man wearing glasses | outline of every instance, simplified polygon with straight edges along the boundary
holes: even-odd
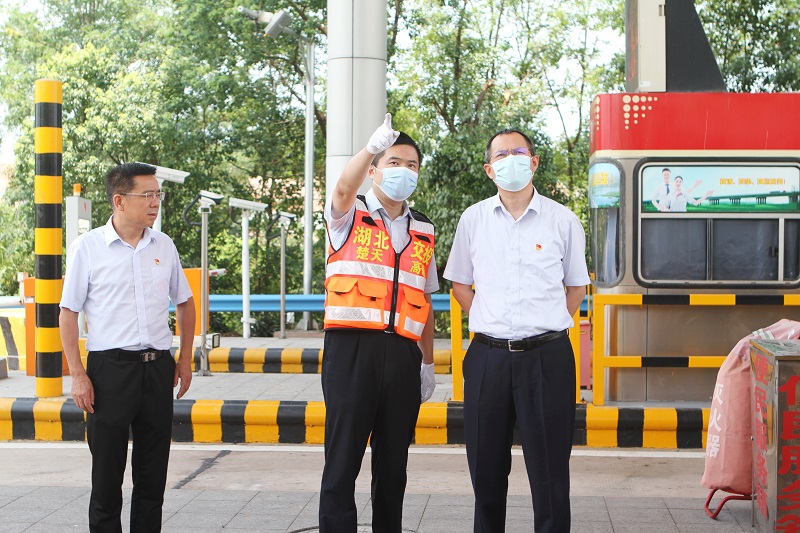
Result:
[[[87,412],[87,438],[92,457],[92,490],[89,508],[89,530],[93,533],[121,533],[122,483],[126,464],[129,433],[133,440],[131,464],[133,484],[130,521],[130,532],[160,532],[171,437],[173,408],[172,389],[180,383],[177,399],[185,394],[191,382],[191,360],[195,315],[192,294],[182,268],[176,247],[168,236],[152,229],[165,193],[159,190],[154,167],[138,163],[127,163],[111,168],[105,179],[106,193],[114,213],[106,225],[79,236],[69,247],[59,320],[62,343],[72,378],[72,396],[76,405]],[[178,363],[169,354],[173,339],[168,320],[170,298],[176,306],[181,345]],[[79,353],[78,314],[81,310],[86,314],[89,334],[86,347],[89,352],[85,371]]]
[[[517,424],[533,499],[535,532],[540,533],[570,533],[569,468],[575,413],[575,363],[567,332],[584,296],[589,279],[584,254],[586,237],[577,216],[565,207],[540,194],[531,182],[540,161],[529,137],[520,131],[507,129],[499,132],[487,142],[484,170],[497,187],[499,194],[468,207],[459,221],[444,276],[453,282],[453,295],[469,316],[469,329],[475,334],[463,362],[464,388],[464,426],[468,463],[475,495],[474,532],[495,533],[505,530],[506,502],[514,428]]]

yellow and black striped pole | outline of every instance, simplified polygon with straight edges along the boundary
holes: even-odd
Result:
[[[36,397],[54,397],[62,395],[62,348],[58,323],[60,298],[62,287],[62,82],[55,80],[41,79],[35,81],[34,93],[35,113],[34,143],[35,163],[34,199],[36,220],[34,240],[35,262],[35,307]]]

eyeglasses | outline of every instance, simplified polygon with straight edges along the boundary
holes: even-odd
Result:
[[[531,156],[531,152],[529,148],[525,147],[518,147],[508,150],[501,150],[497,151],[492,154],[492,159],[497,159],[504,158],[509,155],[522,156]]]
[[[143,197],[147,201],[151,201],[155,199],[159,201],[163,201],[165,199],[166,193],[165,191],[154,191],[156,192],[134,193],[118,193],[124,196],[132,196]]]

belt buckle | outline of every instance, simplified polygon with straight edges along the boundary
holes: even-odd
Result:
[[[150,362],[156,360],[156,351],[144,351],[140,353],[141,357],[141,361],[144,362]]]
[[[518,349],[514,349],[512,346],[512,342],[516,342],[512,340],[508,340],[508,350],[511,352],[521,352],[525,351],[524,348]]]

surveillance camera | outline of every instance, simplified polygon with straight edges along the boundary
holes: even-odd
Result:
[[[296,219],[296,215],[292,214],[293,213],[284,212],[280,211],[282,212],[279,212],[280,217],[283,218],[290,220],[288,221],[293,221]]]
[[[293,21],[291,16],[286,10],[280,10],[272,16],[264,32],[267,37],[277,37],[280,33],[284,32],[295,36],[295,32],[287,26]]]
[[[224,197],[224,195],[217,193],[204,190],[199,191],[200,201],[209,205],[219,205]]]
[[[241,199],[231,197],[229,200],[229,206],[248,210],[262,212],[264,212],[268,206],[265,204],[257,202]]]
[[[156,168],[155,177],[158,179],[183,184],[186,178],[191,173],[156,165],[151,165],[147,163],[142,163]]]
[[[247,17],[259,23],[264,24],[269,24],[273,17],[273,13],[267,11],[253,10],[246,8],[243,6],[238,6],[237,11]]]

